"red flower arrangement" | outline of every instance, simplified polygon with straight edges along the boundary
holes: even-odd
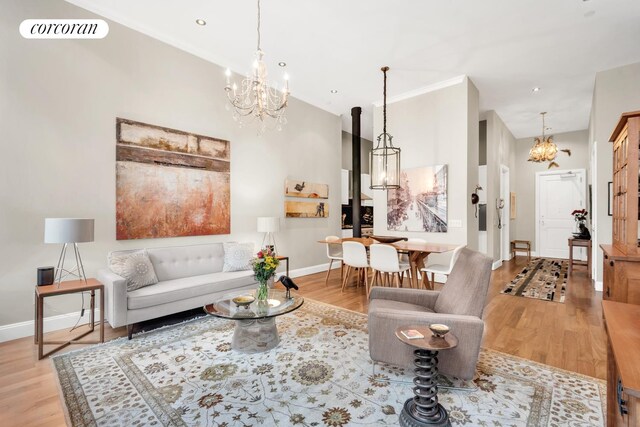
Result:
[[[587,209],[582,209],[578,210],[574,210],[570,215],[574,216],[575,221],[579,223],[586,222],[588,211],[585,210]]]

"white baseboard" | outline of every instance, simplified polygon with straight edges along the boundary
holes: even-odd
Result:
[[[30,320],[22,322],[0,326],[0,342],[4,342],[34,335],[34,320]],[[52,331],[74,327],[80,316],[80,312],[73,312],[44,318],[43,323],[43,329],[45,333]],[[89,322],[89,310],[85,310],[84,317],[80,320],[79,326]],[[96,319],[100,319],[100,310],[96,308]]]
[[[326,271],[329,267],[329,263],[322,264],[290,270],[289,275],[292,278],[294,278]],[[332,267],[334,269],[340,268],[341,264],[340,261],[334,261]],[[287,274],[284,272],[279,272],[278,275]]]
[[[492,270],[495,270],[501,267],[503,262],[502,260],[496,260],[498,261],[494,261],[492,265]]]

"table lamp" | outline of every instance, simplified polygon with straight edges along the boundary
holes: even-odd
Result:
[[[262,243],[261,248],[268,246],[273,246],[273,250],[277,255],[276,244],[274,234],[279,231],[280,227],[280,221],[279,217],[257,217],[257,231],[265,233]]]
[[[59,287],[62,279],[70,275],[75,276],[82,280],[86,283],[86,277],[78,245],[78,243],[89,242],[94,241],[94,219],[78,218],[45,218],[45,230],[44,243],[62,243],[63,245],[55,272],[55,277],[54,281],[57,281]],[[68,245],[72,243],[76,260],[76,265],[70,270],[65,269],[64,266]]]

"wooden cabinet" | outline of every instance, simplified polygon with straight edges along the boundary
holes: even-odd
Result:
[[[609,301],[603,301],[603,311],[607,333],[608,360],[607,373],[607,427],[640,427],[640,365],[638,361],[640,357],[640,306]]]
[[[603,300],[608,300],[640,305],[640,255],[625,255],[611,245],[599,245],[603,251]]]
[[[612,226],[612,245],[600,245],[604,253],[603,278],[603,299],[634,304],[640,304],[640,249],[638,245],[638,235],[640,191],[640,110],[622,115],[611,136],[610,140],[613,144],[613,168],[612,187],[613,211]]]
[[[640,134],[640,111],[624,113],[621,117],[610,138],[613,144],[613,189],[612,223],[613,233],[612,240],[614,248],[627,255],[640,254],[640,250],[638,246],[639,194],[639,188],[640,178],[639,174]]]

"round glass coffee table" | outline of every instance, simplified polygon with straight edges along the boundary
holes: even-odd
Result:
[[[267,304],[262,304],[255,300],[248,305],[235,304],[232,299],[242,296],[255,296],[255,291],[244,290],[226,294],[219,299],[204,307],[204,311],[210,315],[236,321],[235,329],[232,341],[232,348],[237,351],[245,353],[255,353],[267,351],[277,346],[279,342],[279,337],[275,319],[278,316],[289,313],[299,308],[304,302],[304,298],[297,296],[287,298],[285,292],[277,290],[270,290]]]

